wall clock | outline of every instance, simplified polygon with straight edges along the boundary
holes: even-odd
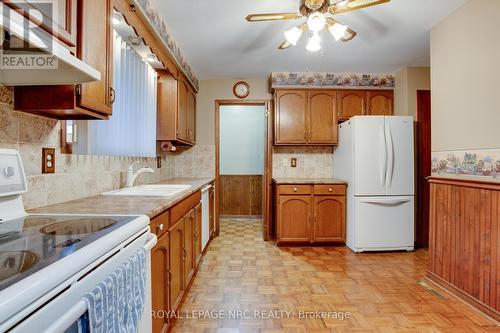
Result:
[[[233,90],[234,95],[239,98],[245,98],[249,96],[250,92],[250,88],[248,83],[243,81],[239,81],[234,85]]]

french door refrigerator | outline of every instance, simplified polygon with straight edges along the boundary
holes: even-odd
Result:
[[[414,249],[414,153],[413,118],[400,116],[356,116],[339,125],[339,144],[334,155],[334,170],[335,176],[348,181],[347,214],[347,223],[346,234],[347,246],[356,252],[373,251],[405,250],[410,251]]]

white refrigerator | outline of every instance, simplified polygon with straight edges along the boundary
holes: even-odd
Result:
[[[414,153],[413,118],[401,116],[356,116],[339,125],[339,144],[334,155],[334,170],[335,176],[348,181],[347,214],[347,223],[346,234],[347,246],[355,252],[403,250],[412,251],[414,247]]]

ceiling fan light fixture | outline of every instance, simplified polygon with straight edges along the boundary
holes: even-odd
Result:
[[[314,32],[310,38],[306,46],[307,51],[312,52],[316,52],[320,50],[321,50],[321,39],[318,33],[316,32]]]
[[[322,30],[325,26],[326,22],[326,18],[324,14],[319,12],[315,12],[309,16],[307,23],[308,28],[313,32],[318,32]]]
[[[303,32],[302,29],[301,29],[297,27],[293,27],[293,28],[289,30],[284,33],[286,40],[291,44],[295,46],[300,38]]]
[[[334,23],[334,24],[329,26],[328,28],[330,32],[336,41],[338,41],[345,36],[346,33],[348,28],[347,26],[339,23]]]

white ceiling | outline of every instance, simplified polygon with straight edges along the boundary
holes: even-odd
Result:
[[[353,41],[347,43],[335,42],[330,34],[322,33],[324,49],[316,54],[307,53],[305,49],[306,38],[304,36],[296,47],[286,50],[278,50],[277,46],[283,41],[283,32],[303,21],[246,22],[245,16],[252,13],[281,12],[297,12],[300,0],[152,0],[153,5],[158,8],[188,62],[200,79],[217,78],[267,78],[272,71],[306,71],[368,73],[392,73],[405,66],[429,65],[429,33],[432,27],[457,8],[464,4],[467,0],[392,0],[390,3],[339,15],[335,18],[359,33]]]

